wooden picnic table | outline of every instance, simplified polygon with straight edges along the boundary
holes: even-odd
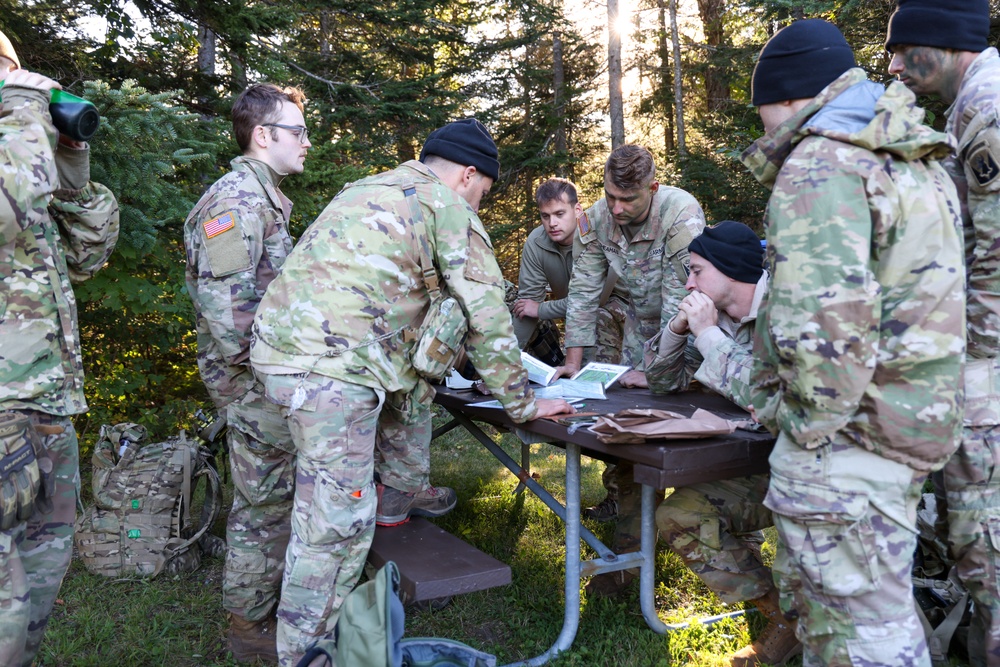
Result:
[[[435,437],[459,425],[466,429],[566,523],[566,562],[564,628],[548,652],[515,665],[540,665],[569,648],[575,637],[580,618],[580,577],[639,567],[640,571],[640,602],[645,620],[652,629],[662,634],[670,629],[658,618],[654,605],[656,529],[655,522],[655,490],[767,472],[774,439],[769,433],[740,430],[728,435],[628,444],[603,444],[592,431],[545,418],[515,425],[503,410],[469,406],[489,398],[471,390],[456,390],[441,386],[434,401],[451,414],[455,420],[435,431]],[[627,461],[634,464],[634,480],[642,485],[642,527],[640,552],[617,555],[580,523],[580,460],[581,454],[611,462]],[[657,408],[690,416],[698,407],[730,420],[746,420],[749,414],[717,394],[698,390],[661,396],[644,389],[628,389],[615,386],[607,392],[607,400],[587,400],[581,411],[609,414],[630,408]],[[566,449],[566,505],[554,499],[530,474],[530,443],[547,442]],[[516,433],[523,443],[520,463],[514,460],[474,423],[484,422]],[[580,539],[596,550],[598,558],[580,562]]]

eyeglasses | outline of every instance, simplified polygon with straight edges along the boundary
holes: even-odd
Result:
[[[275,127],[288,130],[296,136],[301,145],[305,145],[308,139],[308,127],[297,125],[289,125],[274,123],[261,124],[265,127]]]

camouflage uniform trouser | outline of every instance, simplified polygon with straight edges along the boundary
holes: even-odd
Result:
[[[230,464],[234,486],[233,506],[227,521],[227,554],[223,580],[223,605],[226,610],[252,621],[262,621],[276,606],[279,600],[286,551],[291,530],[291,516],[295,477],[295,461],[291,433],[279,407],[263,398],[263,388],[258,385],[241,399],[226,407],[227,435],[230,451]]]
[[[77,501],[80,485],[78,440],[70,418],[33,412],[39,423],[63,428],[62,434],[42,436],[54,467],[55,481],[54,510],[49,514],[35,513],[28,521],[0,534],[0,664],[7,666],[30,666],[38,651],[53,606],[63,579],[71,561]]]
[[[391,407],[383,391],[312,374],[307,377],[264,375],[267,397],[284,407],[296,451],[296,480],[292,518],[292,533],[286,555],[285,570],[278,616],[277,643],[281,667],[292,667],[317,639],[332,638],[341,605],[361,575],[374,534],[377,497],[373,477],[377,450],[383,482],[406,489],[426,484],[424,460],[429,462],[430,412],[428,404],[397,399]],[[296,410],[288,409],[297,386],[305,391],[305,402]],[[418,461],[417,472],[407,472],[399,461]],[[413,404],[409,415],[400,412],[409,402]],[[407,424],[418,426],[408,431]]]
[[[825,440],[817,449],[805,450],[781,432],[770,457],[771,481],[765,504],[771,510],[780,539],[774,566],[775,581],[781,593],[781,606],[789,618],[798,618],[797,635],[804,645],[803,666],[930,667],[930,658],[912,593],[911,572],[916,541],[916,509],[925,475],[865,450],[839,434]]]
[[[947,501],[948,537],[958,574],[975,603],[968,643],[970,664],[975,667],[1000,664],[1000,587],[998,583],[998,568],[1000,564],[1000,469],[997,464],[1000,459],[1000,426],[967,426],[964,430],[962,444],[942,470]]]
[[[763,542],[762,529],[774,524],[771,512],[763,504],[768,489],[769,475],[763,474],[721,481],[701,483],[677,489],[660,504],[656,512],[656,523],[662,538],[669,546],[702,581],[725,602],[730,604],[759,598],[774,588],[771,570],[761,561],[760,546]]]

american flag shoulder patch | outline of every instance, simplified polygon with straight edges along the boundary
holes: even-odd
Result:
[[[228,211],[223,214],[215,218],[208,220],[203,223],[204,231],[207,239],[210,239],[234,228],[236,224],[236,211]]]
[[[577,219],[579,231],[581,237],[586,235],[591,232],[591,227],[588,216],[583,212]]]

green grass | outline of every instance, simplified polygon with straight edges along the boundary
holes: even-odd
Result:
[[[436,440],[432,446],[433,482],[454,487],[461,498],[457,509],[436,523],[512,567],[512,585],[458,597],[442,611],[407,612],[407,636],[446,636],[496,654],[502,664],[536,656],[551,647],[561,629],[563,616],[563,528],[561,522],[530,492],[514,495],[516,479],[478,443],[459,428]],[[39,656],[38,665],[100,665],[141,666],[236,665],[225,647],[226,616],[221,606],[221,560],[206,560],[198,572],[152,580],[114,580],[91,574],[76,560],[66,578]],[[636,585],[621,600],[587,599],[583,596],[580,626],[573,647],[548,664],[555,666],[584,665],[646,666],[691,665],[711,667],[729,665],[724,656],[746,644],[764,623],[756,613],[704,627],[697,624],[661,637],[647,628],[640,611]],[[656,606],[661,619],[671,624],[731,611],[738,607],[724,605],[674,556],[661,550],[657,559]],[[559,500],[564,498],[564,457],[562,449],[547,445],[533,445],[532,468],[541,483]],[[581,491],[584,506],[598,502],[604,494],[600,479],[604,463],[584,458]],[[495,437],[516,460],[520,458],[519,442],[509,435]],[[612,525],[587,523],[606,544],[610,541]],[[224,535],[224,516],[213,530]],[[89,487],[89,476],[84,469],[84,485]],[[584,546],[585,558],[594,554]]]

